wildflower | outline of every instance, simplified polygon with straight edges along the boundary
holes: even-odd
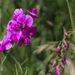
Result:
[[[67,59],[64,57],[63,59],[63,63],[64,62],[68,63]]]
[[[18,41],[18,45],[21,46],[23,42],[25,45],[26,45],[30,43],[30,39],[29,35],[25,36],[23,34],[21,30],[19,36]]]
[[[56,75],[60,75],[60,71],[57,67],[56,70]]]
[[[20,24],[21,28],[22,29],[26,27],[28,27],[32,26],[33,22],[33,18],[29,15],[26,15],[22,14],[17,17],[17,22]]]
[[[2,41],[0,43],[0,51],[2,51],[3,52],[5,48],[7,50],[11,48],[13,44],[12,40],[8,38],[8,37],[4,35],[4,37]]]
[[[65,52],[66,54],[68,52],[64,46],[63,49]]]
[[[37,18],[38,18],[37,14],[36,16],[37,10],[36,8],[33,8],[31,13],[30,11],[26,9],[25,12],[26,12],[30,14],[31,14],[32,17]]]
[[[20,8],[21,9],[17,9],[14,11],[13,18],[15,21],[19,15],[22,14],[23,14],[23,10]]]
[[[12,22],[10,26],[10,22],[9,22],[7,26],[7,37],[11,39],[16,42],[17,42],[18,36],[20,31],[21,30],[17,29],[18,28],[14,26],[14,22],[13,24]],[[13,26],[11,27],[12,24]]]

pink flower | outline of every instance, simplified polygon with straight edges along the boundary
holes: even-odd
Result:
[[[17,22],[13,20],[10,20],[7,26],[7,37],[16,42],[17,42],[18,37],[20,30],[18,29]]]
[[[54,61],[52,67],[52,68],[56,66],[57,63]]]
[[[68,46],[66,42],[67,41],[63,41],[64,46],[67,47]]]
[[[30,14],[31,14],[32,17],[37,18],[38,18],[37,14],[36,16],[37,10],[36,8],[33,8],[31,13],[30,11],[26,9],[25,12],[26,12]]]
[[[0,51],[2,51],[3,52],[5,48],[7,50],[11,48],[13,44],[12,40],[8,38],[8,37],[4,35],[4,37],[2,41],[0,43]]]
[[[13,18],[15,21],[19,15],[22,14],[23,14],[23,10],[20,8],[21,9],[17,9],[14,11]]]
[[[58,46],[56,50],[56,52],[58,52],[62,49]]]
[[[60,75],[60,71],[57,67],[56,70],[56,75]]]
[[[22,14],[17,17],[17,21],[21,27],[22,30],[23,28],[32,26],[33,22],[33,18],[29,15],[26,15]]]
[[[64,66],[62,62],[60,62],[60,66],[64,69]]]

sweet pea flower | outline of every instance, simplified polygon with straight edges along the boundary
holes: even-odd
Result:
[[[19,15],[22,14],[23,14],[23,10],[20,8],[21,9],[17,9],[14,11],[13,18],[15,21]]]
[[[31,13],[29,10],[25,9],[25,12],[29,13],[29,15],[30,13],[32,17],[37,18],[38,18],[37,14],[36,16],[37,10],[36,8],[33,8]]]
[[[27,37],[29,35],[32,37],[34,37],[34,34],[37,29],[37,27],[35,26],[30,26],[32,27],[27,27],[24,29],[23,29],[22,33],[24,37]]]
[[[9,21],[9,22],[7,26],[7,37],[16,42],[17,42],[18,37],[20,30],[18,29],[17,22],[13,20]]]
[[[8,38],[8,37],[4,35],[4,37],[2,41],[0,43],[0,51],[2,51],[3,52],[5,48],[7,50],[11,48],[13,44],[12,40]]]
[[[22,29],[26,27],[28,27],[32,26],[33,22],[33,18],[29,15],[26,15],[22,14],[17,17],[17,22],[20,24],[21,28]]]
[[[18,45],[21,46],[23,42],[25,45],[30,44],[30,38],[27,34],[27,36],[24,36],[23,34],[21,30],[19,36],[18,41]]]

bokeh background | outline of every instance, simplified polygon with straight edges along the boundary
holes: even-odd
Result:
[[[0,39],[1,41],[3,37],[6,33],[6,28],[8,23],[12,18],[13,13],[16,8],[22,8],[23,10],[28,9],[30,11],[32,11],[33,8],[37,8],[37,14],[39,18],[38,19],[34,19],[34,24],[32,24],[37,26],[37,30],[34,35],[36,36],[33,38],[31,38],[30,44],[26,46],[23,44],[20,48],[16,42],[10,52],[8,51],[5,53],[0,52],[0,63],[2,63],[4,58],[6,57],[5,61],[4,62],[0,67],[0,75],[56,75],[55,71],[55,67],[52,71],[52,64],[54,60],[57,55],[57,53],[55,52],[57,45],[60,40],[62,40],[63,36],[63,26],[65,27],[67,31],[72,31],[73,29],[71,23],[70,15],[69,13],[68,6],[66,0],[0,0]],[[74,75],[75,67],[74,68],[75,58],[75,49],[74,47],[75,43],[75,39],[72,34],[69,40],[69,46],[68,50],[69,50],[68,54],[65,56],[70,59],[68,59],[69,63],[68,67],[65,64],[65,69],[63,70],[62,68],[61,73],[61,75]],[[75,21],[75,0],[68,0],[70,4],[72,15],[73,21]],[[23,12],[26,14],[28,13]],[[69,66],[71,68],[68,68]],[[75,27],[75,22],[74,25]]]

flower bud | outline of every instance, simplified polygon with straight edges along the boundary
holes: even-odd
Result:
[[[63,41],[64,46],[67,47],[68,46],[66,42],[67,41]]]
[[[60,71],[57,67],[56,70],[56,75],[60,75]]]
[[[60,66],[64,69],[64,66],[62,62],[60,62]]]
[[[58,52],[62,49],[58,46],[56,50],[56,52]]]
[[[52,67],[52,68],[56,66],[57,62],[56,64],[56,61],[54,61]]]
[[[61,42],[60,42],[56,50],[56,52],[59,52],[61,49]]]
[[[64,46],[63,49],[65,52],[66,54],[68,52]]]
[[[64,53],[61,53],[61,57],[64,58]]]

